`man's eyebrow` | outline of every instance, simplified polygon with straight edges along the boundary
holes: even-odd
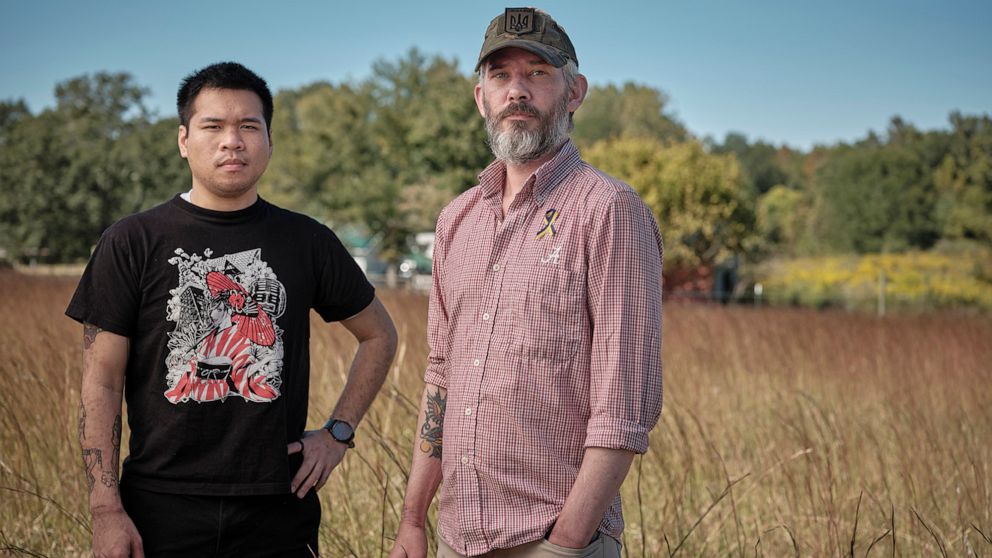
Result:
[[[219,122],[224,122],[225,120],[219,117],[211,117],[207,116],[199,118],[199,121],[204,122],[212,123]],[[255,117],[245,117],[240,120],[240,122],[248,122],[261,124],[263,122],[262,119]]]
[[[540,66],[549,65],[551,64],[538,56],[535,55],[535,57],[527,61],[528,64],[532,66]],[[499,60],[489,62],[488,67],[489,70],[501,69],[507,65],[507,63]]]

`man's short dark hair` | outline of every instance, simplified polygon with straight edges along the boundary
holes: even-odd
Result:
[[[273,111],[273,101],[271,92],[263,79],[241,64],[234,62],[221,62],[203,68],[192,73],[183,80],[177,95],[177,106],[180,124],[188,128],[196,97],[204,89],[225,89],[253,91],[261,100],[267,131],[271,134],[271,123]]]

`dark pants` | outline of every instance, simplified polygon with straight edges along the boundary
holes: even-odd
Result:
[[[140,533],[147,558],[195,557],[310,558],[317,556],[317,536],[320,519],[320,505],[316,493],[311,490],[303,500],[292,494],[265,496],[235,496],[223,497],[165,494],[129,487],[125,484],[120,487],[123,506]]]

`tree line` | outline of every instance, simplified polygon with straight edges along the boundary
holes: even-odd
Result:
[[[687,267],[712,265],[734,254],[755,262],[764,258],[931,249],[942,243],[973,243],[992,247],[992,118],[951,112],[947,129],[921,130],[895,116],[884,133],[870,133],[860,140],[801,151],[731,133],[721,140],[696,137],[667,110],[668,98],[661,90],[634,83],[594,86],[576,116],[574,138],[587,161],[633,185],[656,214],[666,241],[666,264]],[[492,160],[471,92],[478,76],[460,73],[455,60],[413,51],[397,59],[376,62],[365,80],[342,83],[319,82],[277,93],[272,131],[274,156],[259,188],[262,195],[275,203],[307,213],[334,226],[351,225],[373,237],[380,257],[393,265],[409,252],[414,233],[431,230],[439,210],[453,197],[476,183],[476,174]],[[55,106],[35,114],[20,100],[0,101],[0,247],[9,261],[63,262],[85,260],[100,233],[116,219],[156,204],[189,187],[188,169],[176,149],[177,117],[155,117],[144,104],[149,92],[126,73],[100,73],[71,78],[55,86]]]

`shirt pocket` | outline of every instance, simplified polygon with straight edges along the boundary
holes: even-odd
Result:
[[[529,279],[525,302],[518,325],[522,356],[526,359],[538,359],[556,363],[570,362],[576,353],[584,336],[588,335],[587,328],[582,326],[586,315],[584,291],[585,284],[582,276],[566,268],[549,265],[539,266]]]

